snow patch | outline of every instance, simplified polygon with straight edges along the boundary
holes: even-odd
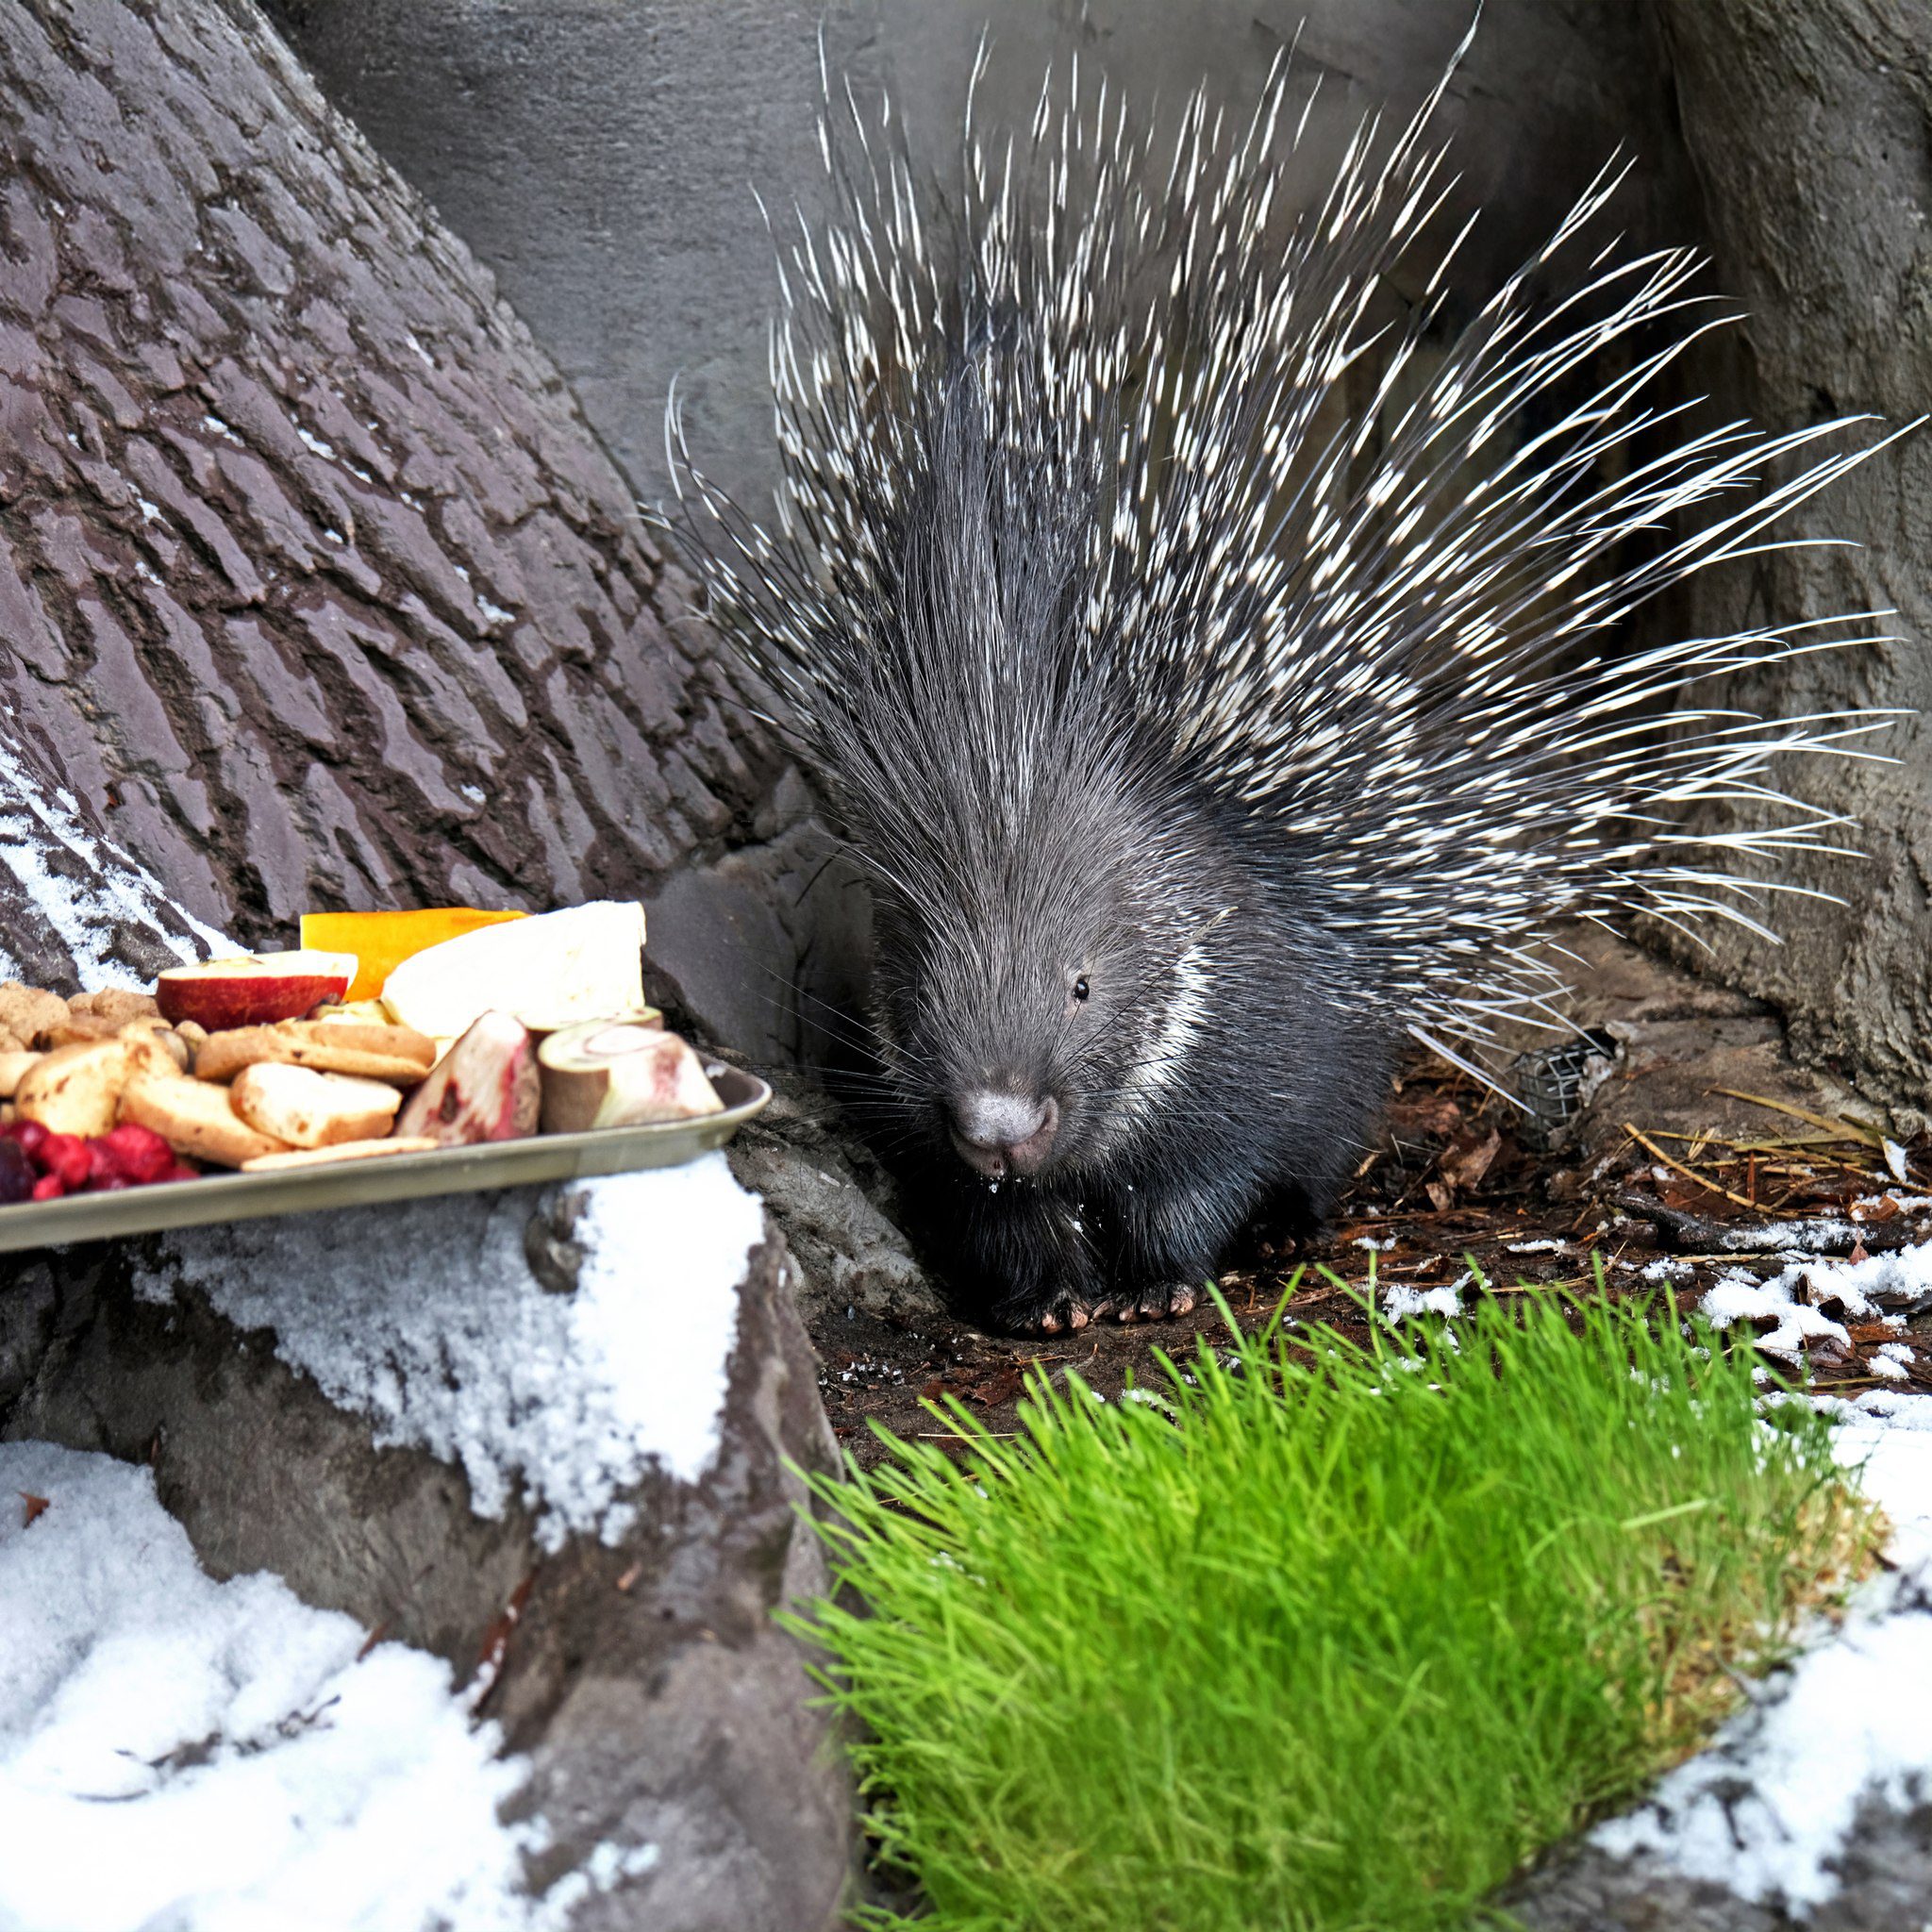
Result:
[[[570,1184],[575,1213],[570,1239],[581,1255],[574,1293],[552,1292],[532,1274],[523,1242],[533,1203],[530,1191],[395,1204],[378,1209],[343,1209],[335,1234],[323,1215],[290,1217],[163,1236],[159,1261],[136,1275],[142,1296],[163,1303],[191,1284],[239,1328],[274,1330],[277,1355],[341,1406],[368,1417],[378,1444],[416,1444],[464,1468],[476,1513],[496,1518],[519,1489],[538,1516],[538,1541],[554,1550],[571,1531],[596,1531],[614,1543],[635,1516],[618,1498],[654,1465],[683,1482],[698,1481],[714,1459],[748,1252],[764,1237],[759,1200],[738,1187],[721,1153],[685,1166]]]
[[[549,1914],[521,1892],[523,1854],[543,1840],[541,1825],[503,1826],[496,1807],[527,1780],[527,1764],[500,1758],[496,1725],[473,1726],[443,1661],[393,1641],[362,1652],[366,1635],[351,1617],[305,1606],[276,1576],[258,1573],[218,1583],[200,1569],[184,1530],[159,1507],[148,1469],[38,1442],[0,1443],[0,1595],[7,1639],[0,1650],[0,1923],[23,1932],[127,1932],[164,1926],[220,1932],[414,1932],[433,1922],[474,1932],[538,1926]],[[27,1525],[18,1491],[47,1498],[49,1507]]]
[[[1833,1453],[1891,1522],[1888,1559],[1898,1567],[1857,1591],[1840,1628],[1772,1679],[1757,1703],[1722,1728],[1710,1748],[1672,1772],[1639,1810],[1597,1827],[1591,1840],[1615,1856],[1647,1855],[1686,1876],[1718,1883],[1750,1903],[1776,1902],[1801,1920],[1839,1890],[1835,1864],[1860,1805],[1874,1798],[1900,1809],[1921,1803],[1932,1786],[1932,1398],[1874,1390],[1853,1402],[1820,1397],[1817,1405],[1839,1419]]]
[[[240,950],[230,940],[188,914],[134,858],[84,828],[71,795],[58,791],[50,795],[6,745],[0,743],[0,863],[11,874],[71,958],[88,990],[117,986],[146,991],[149,981],[109,952],[117,924],[141,926],[184,963],[199,957],[181,931],[202,940],[211,957],[231,956]],[[0,972],[22,977],[21,963],[0,945]],[[64,852],[75,862],[75,872],[58,868],[49,860]]]
[[[1932,1241],[1857,1260],[1805,1260],[1792,1263],[1774,1275],[1758,1280],[1740,1270],[1728,1273],[1703,1297],[1699,1309],[1713,1325],[1724,1328],[1738,1321],[1770,1320],[1776,1326],[1757,1339],[1758,1348],[1796,1362],[1807,1341],[1826,1338],[1850,1346],[1845,1326],[1823,1314],[1820,1309],[1837,1305],[1849,1321],[1896,1320],[1932,1305]]]
[[[1385,1320],[1391,1326],[1406,1319],[1424,1314],[1437,1314],[1451,1319],[1462,1313],[1458,1289],[1470,1278],[1466,1273],[1457,1283],[1426,1288],[1394,1285],[1385,1288],[1382,1296],[1382,1313]]]

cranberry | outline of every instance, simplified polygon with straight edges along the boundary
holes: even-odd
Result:
[[[48,1136],[48,1129],[40,1122],[32,1120],[16,1120],[0,1130],[9,1140],[17,1143],[30,1158],[37,1158]]]
[[[92,1164],[87,1143],[77,1136],[49,1132],[39,1152],[38,1160],[45,1174],[58,1177],[64,1191],[76,1190],[85,1186],[91,1175]]]
[[[159,1135],[142,1125],[125,1122],[91,1143],[97,1162],[104,1166],[104,1170],[135,1184],[144,1184],[162,1177],[175,1162],[172,1149]]]
[[[66,1191],[58,1175],[48,1173],[34,1182],[32,1190],[32,1200],[44,1201],[62,1197]]]
[[[0,1139],[0,1204],[10,1204],[30,1198],[35,1177],[31,1162],[16,1139]]]

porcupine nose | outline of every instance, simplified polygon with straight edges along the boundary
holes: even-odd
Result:
[[[951,1105],[951,1136],[957,1151],[968,1164],[989,1178],[1032,1174],[1043,1164],[1059,1124],[1059,1107],[1052,1097],[981,1088],[956,1094]]]

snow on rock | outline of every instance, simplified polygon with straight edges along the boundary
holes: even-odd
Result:
[[[86,987],[125,986],[145,991],[149,981],[110,951],[117,926],[140,928],[184,963],[200,957],[193,940],[212,958],[237,953],[237,945],[177,906],[139,862],[86,829],[72,793],[49,790],[34,778],[12,749],[0,741],[0,861],[73,960]],[[0,946],[0,976],[23,976],[24,967]]]
[[[267,1573],[216,1582],[200,1569],[184,1530],[158,1506],[148,1469],[41,1443],[0,1443],[0,1926],[22,1932],[416,1932],[436,1922],[460,1932],[520,1932],[556,1923],[562,1898],[532,1901],[522,1892],[523,1852],[541,1843],[541,1824],[502,1825],[497,1807],[525,1781],[526,1766],[499,1757],[495,1725],[473,1726],[443,1661],[391,1641],[363,1651],[365,1634],[349,1616],[310,1607]],[[19,1492],[48,1500],[30,1524]]]
[[[1714,1327],[1724,1328],[1738,1323],[1766,1321],[1775,1324],[1757,1337],[1759,1350],[1795,1362],[1807,1342],[1827,1338],[1849,1349],[1850,1339],[1844,1325],[1823,1315],[1816,1307],[1796,1301],[1782,1275],[1761,1283],[1739,1273],[1725,1275],[1704,1295],[1698,1309]],[[1801,1270],[1787,1270],[1786,1274],[1799,1274]]]
[[[1890,1520],[1887,1556],[1897,1568],[1858,1590],[1839,1630],[1771,1679],[1759,1701],[1723,1728],[1710,1747],[1668,1774],[1643,1807],[1593,1831],[1592,1841],[1616,1856],[1649,1855],[1685,1876],[1715,1882],[1753,1904],[1774,1903],[1802,1919],[1839,1889],[1834,1864],[1861,1803],[1872,1798],[1907,1809],[1932,1794],[1932,1398],[1875,1390],[1852,1402],[1821,1397],[1819,1404],[1839,1418],[1834,1452]]]
[[[1851,1341],[1843,1324],[1826,1312],[1836,1309],[1848,1321],[1900,1320],[1932,1304],[1932,1242],[1856,1260],[1810,1259],[1792,1262],[1776,1274],[1759,1280],[1741,1269],[1726,1273],[1704,1296],[1698,1308],[1713,1325],[1722,1328],[1740,1321],[1774,1324],[1757,1340],[1759,1349],[1795,1362],[1810,1341],[1829,1339],[1847,1348]]]
[[[686,1166],[571,1183],[564,1201],[577,1209],[570,1239],[579,1255],[575,1292],[552,1292],[533,1272],[525,1246],[534,1198],[530,1191],[453,1197],[183,1231],[163,1239],[160,1260],[135,1277],[142,1298],[163,1302],[190,1284],[241,1329],[273,1329],[278,1355],[340,1406],[369,1418],[377,1445],[416,1444],[464,1468],[477,1514],[497,1517],[519,1488],[537,1514],[539,1542],[554,1550],[571,1531],[596,1531],[614,1543],[634,1516],[620,1497],[654,1465],[686,1483],[699,1480],[713,1460],[748,1253],[763,1237],[762,1210],[716,1153]]]

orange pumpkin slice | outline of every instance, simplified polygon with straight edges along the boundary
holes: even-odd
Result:
[[[346,993],[347,1002],[374,998],[381,992],[391,972],[405,959],[430,947],[479,928],[528,916],[521,911],[488,911],[464,907],[399,911],[304,913],[301,917],[302,946],[356,954],[359,968]]]

